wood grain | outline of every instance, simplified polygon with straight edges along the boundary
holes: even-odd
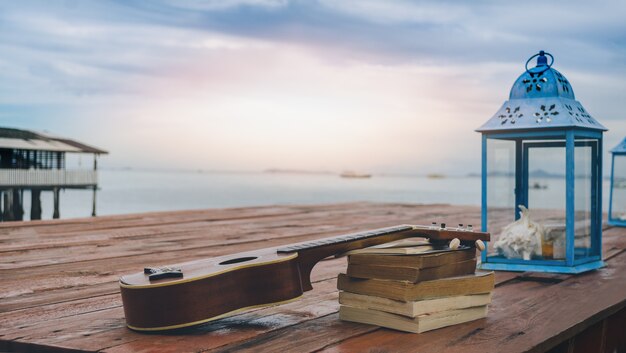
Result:
[[[213,351],[286,352],[330,351],[335,352],[392,352],[406,350],[460,352],[541,352],[564,344],[568,349],[583,341],[578,336],[606,319],[604,349],[625,349],[624,338],[626,294],[626,229],[608,227],[604,233],[603,251],[608,264],[607,268],[580,276],[556,276],[546,279],[517,273],[497,272],[492,305],[487,319],[421,334],[406,334],[372,326],[338,321],[336,275],[346,270],[346,258],[328,258],[315,265],[312,274],[313,290],[305,293],[301,300],[275,307],[257,309],[179,333],[150,335],[136,333],[126,328],[117,281],[120,275],[140,270],[145,266],[162,265],[305,241],[362,230],[401,224],[459,223],[479,225],[480,211],[477,207],[430,205],[352,203],[346,204],[303,206],[277,206],[151,213],[66,220],[3,223],[0,228],[0,351],[157,352],[209,352]]]

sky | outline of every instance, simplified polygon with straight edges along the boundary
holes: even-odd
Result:
[[[108,150],[110,154],[100,159],[100,166],[167,169],[262,170],[269,168],[339,171],[463,174],[480,171],[480,135],[474,131],[500,108],[516,78],[523,73],[526,59],[542,49],[555,55],[554,67],[568,78],[578,99],[594,117],[609,129],[604,142],[609,149],[626,136],[626,1],[536,1],[232,0],[73,1],[69,0],[20,1],[0,0],[0,126],[41,130],[76,139]]]

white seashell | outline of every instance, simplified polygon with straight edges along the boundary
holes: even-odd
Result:
[[[520,219],[510,224],[504,228],[497,241],[494,242],[494,247],[497,252],[505,257],[510,259],[517,258],[521,258],[525,260],[529,260],[534,256],[542,256],[541,244],[544,237],[544,230],[541,224],[530,221],[529,212],[523,205],[519,205],[520,210]]]
[[[450,249],[455,250],[459,248],[460,244],[460,240],[458,238],[455,238],[450,242],[449,247]]]

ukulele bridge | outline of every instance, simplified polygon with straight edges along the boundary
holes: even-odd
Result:
[[[180,268],[168,267],[145,267],[144,270],[144,274],[148,275],[149,280],[151,281],[164,278],[179,278],[183,277],[183,273]]]

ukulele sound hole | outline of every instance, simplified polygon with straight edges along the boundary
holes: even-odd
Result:
[[[237,258],[224,261],[218,264],[221,265],[225,265],[238,263],[250,261],[255,259],[258,257],[240,257],[242,258]]]

